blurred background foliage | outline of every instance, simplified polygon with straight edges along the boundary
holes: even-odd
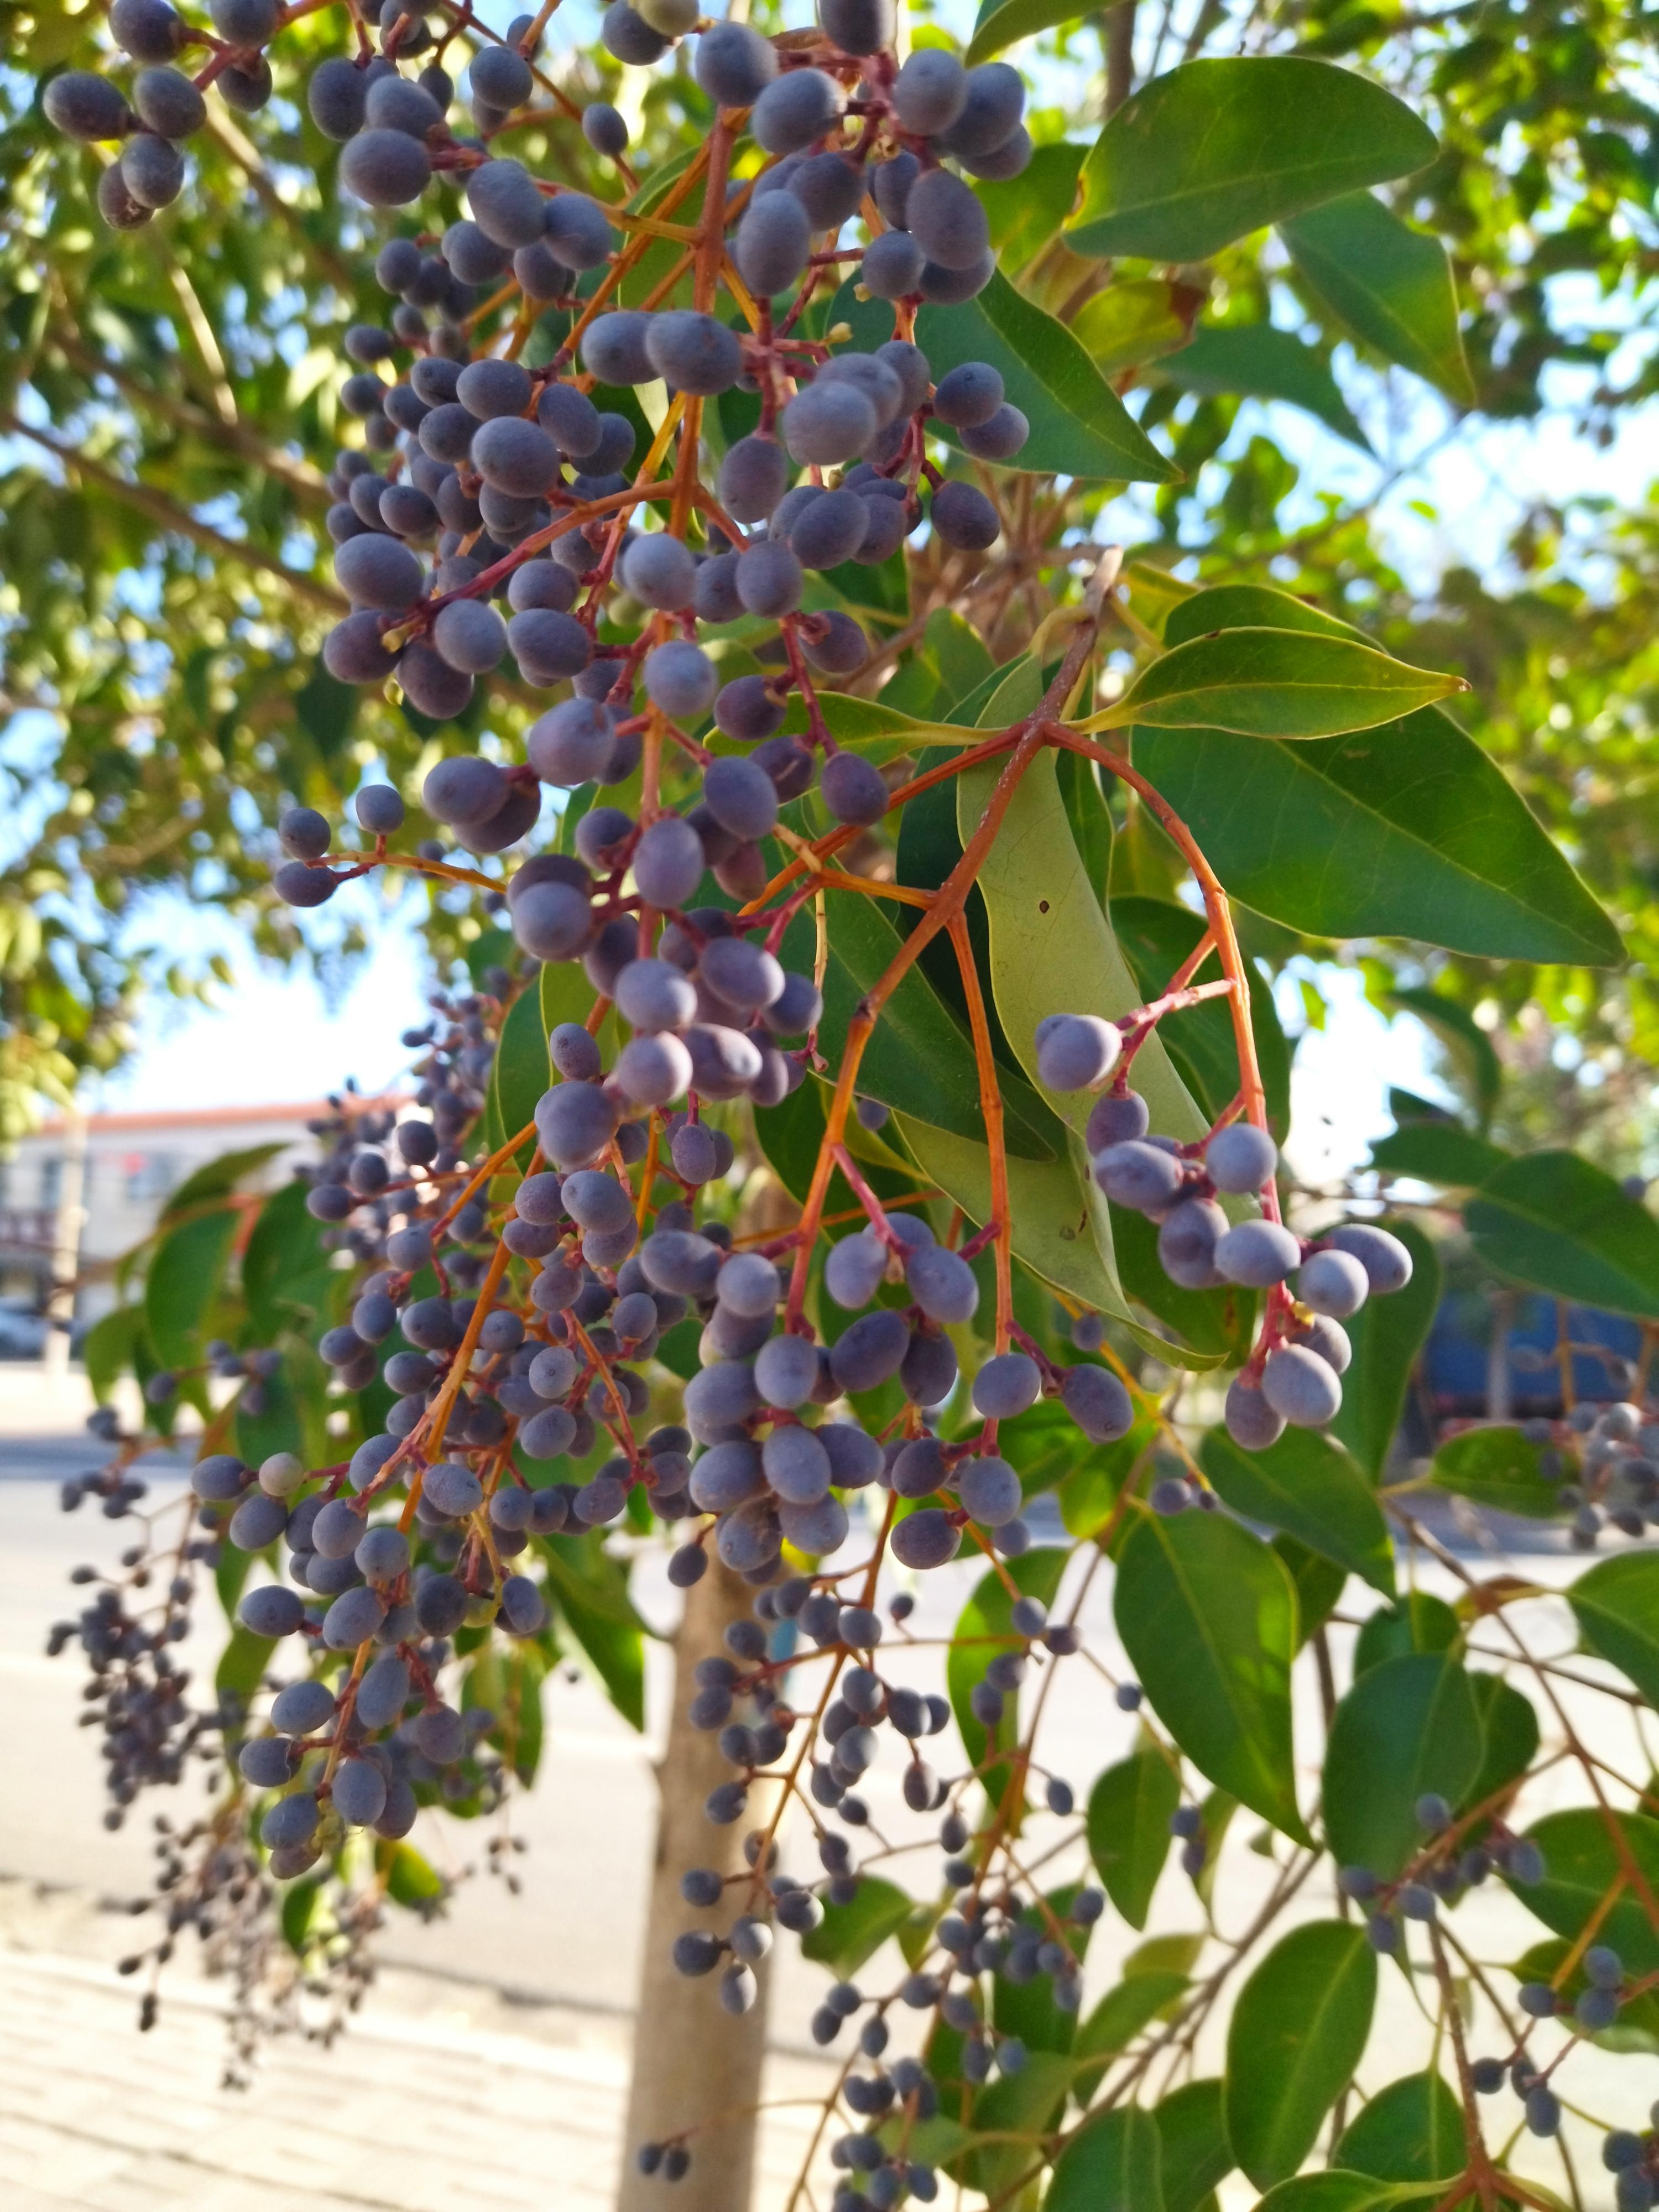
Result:
[[[1390,941],[1359,950],[1373,999],[1431,982],[1508,1063],[1500,1138],[1559,1136],[1627,1166],[1657,1142],[1646,1063],[1659,1056],[1659,829],[1653,804],[1659,519],[1638,475],[1623,500],[1569,496],[1528,512],[1481,565],[1452,557],[1476,516],[1421,514],[1437,557],[1406,562],[1382,510],[1462,447],[1479,467],[1496,426],[1565,427],[1589,449],[1612,444],[1654,392],[1659,17],[1601,0],[1487,0],[1425,9],[1362,1],[1127,0],[1011,49],[1034,87],[1038,163],[1014,185],[985,186],[1005,273],[1070,324],[1182,473],[1157,494],[1022,480],[1001,548],[976,574],[924,544],[913,555],[908,624],[945,603],[967,610],[1000,659],[1024,647],[1066,580],[1065,544],[1126,541],[1138,558],[1208,582],[1264,575],[1364,627],[1399,656],[1462,672],[1474,688],[1459,710],[1617,918],[1632,957],[1619,973],[1494,964]],[[362,949],[359,927],[294,918],[263,898],[281,805],[301,800],[333,813],[370,769],[413,789],[447,737],[415,712],[335,685],[316,657],[338,601],[329,577],[322,477],[338,437],[339,337],[386,307],[370,274],[378,224],[336,200],[334,160],[298,96],[309,66],[347,37],[343,8],[297,21],[276,47],[276,97],[256,117],[210,102],[185,198],[142,234],[111,234],[93,214],[97,152],[58,141],[39,112],[40,74],[107,58],[100,6],[39,0],[0,12],[0,702],[7,830],[0,848],[0,1139],[127,1050],[141,993],[208,994],[234,981],[223,953],[183,957],[167,941],[168,894],[229,919],[247,957],[347,963]],[[1309,217],[1180,270],[1022,246],[1051,234],[1094,130],[1134,85],[1190,56],[1310,52],[1368,70],[1420,108],[1443,146],[1432,167],[1347,216],[1358,233]],[[708,112],[687,70],[622,72],[598,45],[586,0],[570,0],[553,21],[545,67],[580,100],[603,92],[628,114],[641,169],[701,138]],[[473,903],[399,884],[386,890],[447,971],[483,926]],[[562,119],[514,134],[522,157],[616,198],[617,174]],[[1169,856],[1120,801],[1113,889],[1170,889]],[[1315,1021],[1322,945],[1262,921],[1252,949],[1275,968],[1297,957]],[[508,690],[477,699],[464,734],[513,744],[526,708]],[[955,43],[936,18],[912,10],[913,39]],[[1419,299],[1408,327],[1390,313],[1389,281]]]

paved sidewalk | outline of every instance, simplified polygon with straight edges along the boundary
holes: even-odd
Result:
[[[598,2212],[611,2203],[621,2154],[628,2058],[626,2022],[563,2008],[515,2004],[488,1987],[395,1970],[385,1975],[331,2051],[287,2036],[266,2045],[247,2089],[222,2088],[227,2002],[222,1992],[182,1966],[165,1980],[160,2022],[149,2035],[137,2031],[137,1990],[107,1963],[131,1937],[131,1924],[78,1894],[0,1882],[0,2201],[9,2212],[514,2212],[541,2204],[562,2212]],[[761,2142],[759,2208],[779,2212],[805,2150],[807,2112],[768,2115]],[[769,2097],[820,2094],[828,2069],[815,2062],[784,2057],[770,2062]]]

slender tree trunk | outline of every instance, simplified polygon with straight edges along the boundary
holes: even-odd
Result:
[[[86,1118],[73,1108],[66,1115],[54,1227],[51,1285],[46,1308],[47,1333],[43,1351],[43,1370],[48,1375],[63,1375],[69,1371],[71,1334],[75,1316],[80,1248],[85,1219],[84,1191],[88,1138]]]
[[[692,1729],[688,1718],[696,1662],[720,1650],[724,1628],[750,1612],[753,1589],[712,1558],[707,1574],[688,1592],[682,1625],[676,1637],[673,1708],[665,1753],[659,1770],[659,1813],[638,2000],[623,2175],[617,2196],[618,2212],[665,2212],[664,2183],[639,2173],[635,2155],[642,2142],[662,2142],[693,2127],[691,2170],[672,2189],[672,2212],[744,2212],[750,2203],[765,2034],[769,1975],[762,1966],[758,2001],[749,2013],[735,2019],[720,2008],[713,1978],[687,1979],[675,1972],[669,1956],[675,1936],[690,1927],[725,1929],[735,1914],[736,1903],[708,1911],[686,1906],[680,1895],[680,1879],[690,1868],[711,1867],[728,1875],[744,1870],[743,1837],[769,1817],[771,1805],[755,1790],[744,1820],[722,1827],[708,1822],[702,1809],[707,1794],[734,1771],[719,1754],[716,1735]]]
[[[1109,119],[1120,108],[1133,88],[1134,71],[1133,44],[1138,0],[1118,0],[1118,4],[1107,10],[1104,21],[1107,78],[1105,112]]]

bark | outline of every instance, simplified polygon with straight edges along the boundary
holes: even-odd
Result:
[[[1106,113],[1109,119],[1121,106],[1133,88],[1134,70],[1133,44],[1138,0],[1119,0],[1119,4],[1109,10],[1105,21],[1107,79]]]
[[[753,1789],[744,1820],[722,1828],[708,1821],[702,1808],[708,1792],[733,1774],[718,1751],[716,1735],[695,1731],[687,1718],[697,1661],[720,1651],[726,1626],[750,1613],[753,1589],[712,1558],[708,1572],[688,1593],[682,1624],[675,1639],[675,1697],[665,1753],[659,1769],[659,1814],[640,1983],[618,2212],[665,2212],[664,2182],[640,2175],[635,2159],[640,2146],[694,2128],[691,2170],[672,2188],[672,2212],[744,2212],[750,2198],[768,2002],[768,1969],[758,1969],[760,1996],[750,2013],[736,2019],[721,2009],[713,1977],[693,1980],[678,1975],[669,1960],[674,1938],[690,1927],[725,1929],[743,1904],[743,1885],[733,1884],[714,1912],[689,1908],[680,1897],[680,1877],[694,1867],[714,1867],[726,1875],[744,1871],[743,1838],[770,1816],[771,1801]]]

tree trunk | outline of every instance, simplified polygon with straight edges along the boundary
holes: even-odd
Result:
[[[669,1955],[676,1936],[692,1927],[726,1929],[744,1894],[738,1884],[727,1894],[733,1901],[710,1912],[689,1907],[680,1896],[680,1878],[693,1867],[712,1867],[726,1875],[744,1871],[743,1836],[769,1818],[773,1802],[753,1789],[744,1820],[720,1827],[708,1821],[702,1808],[708,1792],[734,1772],[717,1751],[717,1735],[692,1729],[688,1718],[697,1661],[720,1651],[726,1626],[750,1613],[754,1589],[711,1556],[708,1571],[689,1592],[677,1638],[673,1707],[665,1752],[659,1770],[659,1813],[639,1992],[618,2212],[664,2212],[663,2180],[641,2175],[635,2157],[641,2143],[666,2141],[693,2127],[691,2170],[672,2189],[672,2212],[744,2212],[750,2202],[764,2046],[769,1975],[760,1967],[758,2001],[747,2014],[732,2018],[720,2008],[712,1977],[693,1980],[676,1973]]]
[[[1133,87],[1134,70],[1133,45],[1138,0],[1118,0],[1118,4],[1108,10],[1105,19],[1105,38],[1107,78],[1105,112],[1109,119],[1124,104]]]

